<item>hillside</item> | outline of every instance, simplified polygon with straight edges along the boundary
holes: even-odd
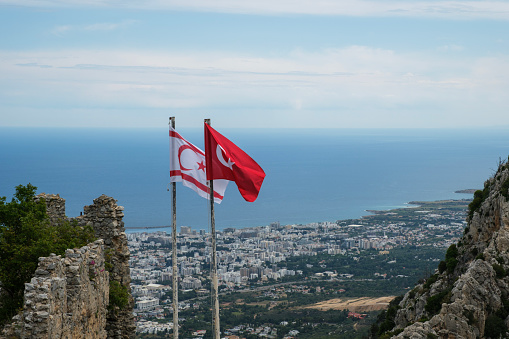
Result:
[[[396,299],[391,303],[391,307],[379,317],[379,322],[372,327],[372,338],[489,338],[507,337],[509,316],[509,164],[501,163],[496,173],[485,182],[484,189],[475,192],[473,202],[469,205],[468,224],[460,241],[449,248],[444,259],[433,274],[402,297]]]

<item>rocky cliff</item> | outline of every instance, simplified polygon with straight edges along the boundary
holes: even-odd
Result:
[[[445,260],[440,263],[435,273],[394,303],[377,326],[374,336],[381,338],[465,338],[472,339],[509,337],[509,317],[509,164],[501,163],[496,173],[485,182],[484,189],[475,192],[473,201],[469,206],[468,225],[461,240],[447,250]]]

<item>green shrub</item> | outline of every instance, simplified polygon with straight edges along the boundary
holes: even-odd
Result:
[[[495,315],[491,315],[489,316],[488,316],[485,322],[485,337],[490,338],[494,338],[492,339],[498,338],[502,335],[507,331],[507,327],[504,320]]]
[[[430,315],[434,315],[439,312],[441,308],[443,303],[445,303],[449,302],[450,298],[450,294],[452,289],[448,289],[428,298],[425,307],[426,313],[427,311]]]
[[[448,273],[452,273],[457,265],[458,262],[456,258],[457,258],[458,254],[458,250],[455,244],[452,244],[448,249],[445,256],[446,268]]]
[[[498,264],[493,264],[492,266],[496,273],[497,278],[501,279],[505,277],[506,276],[506,272],[502,265]]]
[[[446,264],[447,272],[449,273],[453,273],[458,263],[457,259],[453,258],[450,258],[446,260]]]
[[[498,309],[495,313],[498,317],[502,319],[506,319],[509,315],[509,301],[507,298],[507,293],[503,293],[503,294],[501,298],[502,302],[502,307]]]
[[[476,257],[475,259],[477,260],[478,259],[485,260],[484,255],[483,253],[479,253]]]
[[[442,260],[442,262],[441,260],[438,266],[439,272],[442,273],[446,270],[447,266],[445,261]]]
[[[475,258],[478,254],[478,250],[477,247],[473,247],[471,251],[471,253]]]
[[[385,321],[381,323],[379,329],[378,333],[381,337],[384,333],[387,334],[389,333],[385,333],[393,329],[395,325],[395,323],[393,320],[387,319]],[[392,335],[389,336],[389,337],[390,338]]]
[[[452,258],[456,258],[458,255],[458,250],[456,245],[454,244],[453,244],[447,249],[445,258],[447,259]]]
[[[387,311],[383,311],[378,317],[377,321],[381,322],[378,330],[378,334],[381,338],[387,335],[389,331],[390,331],[394,328],[395,324],[394,320],[396,316],[398,310],[400,309],[399,304],[403,298],[403,296],[399,296],[394,299],[389,303],[389,307]],[[392,335],[388,336],[389,339]]]
[[[105,250],[105,269],[109,272],[111,273],[113,270],[113,266],[112,261],[114,250],[111,248]]]
[[[506,199],[506,201],[509,200],[509,176],[503,183],[501,187],[500,192]]]
[[[117,308],[121,310],[127,306],[129,302],[129,291],[127,287],[114,280],[110,280],[109,298],[109,302],[108,309],[113,310]]]
[[[475,191],[473,201],[469,204],[468,208],[469,212],[469,218],[471,219],[473,216],[474,212],[478,210],[486,198],[489,196],[490,192],[490,184],[488,180],[487,182],[486,180],[484,189],[482,191],[480,190]]]
[[[467,319],[467,323],[470,325],[473,325],[475,322],[474,312],[471,310],[465,310],[464,309],[463,314]]]
[[[434,283],[438,280],[438,276],[436,273],[428,278],[423,286],[425,289],[429,289],[433,283]]]

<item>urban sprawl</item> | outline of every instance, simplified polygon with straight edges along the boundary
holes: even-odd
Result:
[[[326,255],[348,259],[354,263],[361,262],[363,257],[369,256],[374,260],[380,256],[388,257],[395,249],[412,246],[435,248],[441,253],[451,244],[457,242],[465,227],[465,208],[469,201],[460,201],[425,203],[417,207],[380,212],[361,219],[314,223],[303,225],[281,225],[278,221],[267,226],[241,229],[229,228],[217,233],[218,276],[221,295],[238,292],[260,290],[276,299],[278,293],[299,292],[304,293],[309,289],[308,282],[320,280],[351,280],[358,277],[350,270],[353,266],[342,269],[328,267],[327,263],[316,265],[311,263],[301,267],[288,267],[287,262],[297,257],[310,258]],[[146,233],[127,233],[131,255],[131,287],[134,298],[138,333],[170,333],[172,326],[172,308],[171,285],[172,273],[171,250],[171,234],[164,232]],[[181,225],[178,237],[178,256],[179,284],[183,297],[178,306],[180,311],[199,309],[202,303],[210,301],[210,265],[211,258],[210,233],[204,230],[196,230]],[[250,329],[249,324],[240,324],[234,328],[223,328],[224,334],[234,334],[242,330],[259,336],[274,337],[273,329],[264,326]],[[402,274],[395,276],[388,272],[370,272],[373,279],[396,279]],[[193,331],[193,337],[202,337],[208,329],[204,328]],[[288,327],[288,336],[296,336],[299,332]],[[387,264],[399,265],[395,259]],[[312,274],[307,270],[314,265]],[[188,319],[182,317],[181,322],[185,323]],[[430,258],[432,262],[440,258]]]

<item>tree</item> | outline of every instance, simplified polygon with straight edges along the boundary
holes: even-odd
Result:
[[[29,282],[37,267],[39,257],[48,256],[52,253],[63,255],[68,248],[80,247],[95,240],[94,231],[89,227],[80,227],[68,221],[63,221],[55,225],[50,224],[46,211],[46,203],[41,200],[35,203],[35,195],[37,187],[30,184],[16,186],[16,191],[11,201],[6,204],[6,197],[0,197],[0,325],[10,320],[22,306],[24,289],[24,283]]]

